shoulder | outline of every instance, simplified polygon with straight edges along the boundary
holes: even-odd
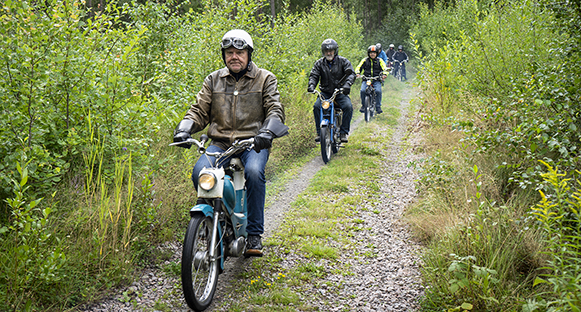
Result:
[[[277,79],[275,75],[270,71],[266,69],[258,67],[256,64],[252,63],[250,72],[254,72],[256,77],[257,76],[260,77],[264,77],[266,80],[271,79],[277,80],[275,79]]]
[[[321,65],[325,59],[324,57],[322,58],[320,58],[315,61],[314,66],[321,66]]]
[[[342,56],[337,56],[338,60],[344,64],[350,64],[351,62],[346,58]]]
[[[227,67],[223,67],[223,68],[217,70],[208,75],[206,79],[213,79],[225,77],[229,75],[230,74],[228,69]]]

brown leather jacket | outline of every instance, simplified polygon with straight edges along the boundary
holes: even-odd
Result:
[[[183,119],[194,120],[194,125],[189,133],[193,133],[203,130],[209,123],[208,136],[214,141],[211,143],[224,149],[228,148],[236,139],[245,139],[253,137],[259,132],[265,120],[272,118],[277,118],[284,123],[285,119],[284,109],[279,99],[279,93],[277,87],[277,80],[274,74],[251,63],[250,67],[246,74],[237,81],[230,73],[226,67],[216,71],[207,76],[200,91],[197,96],[197,101],[193,103]]]

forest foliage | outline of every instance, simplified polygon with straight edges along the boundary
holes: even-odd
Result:
[[[516,1],[486,1],[464,0],[452,6],[437,2],[432,9],[422,4],[418,21],[411,29],[411,37],[421,61],[418,82],[423,94],[422,109],[433,140],[422,168],[423,201],[418,204],[414,215],[410,217],[430,243],[425,255],[424,280],[431,286],[422,305],[428,310],[445,307],[452,311],[468,310],[489,311],[577,311],[581,303],[579,284],[581,251],[578,246],[581,233],[579,189],[581,107],[579,103],[581,94],[581,53],[580,49],[581,1],[520,0]],[[433,225],[425,217],[439,222]]]
[[[409,217],[417,232],[427,243],[422,274],[427,291],[421,305],[424,310],[563,311],[579,306],[580,215],[579,177],[581,61],[581,2],[540,0],[494,1],[373,1],[367,0],[321,1],[125,1],[26,1],[4,0],[0,9],[0,48],[5,75],[0,76],[0,141],[0,249],[0,310],[62,310],[97,298],[99,291],[129,282],[135,266],[165,257],[154,253],[155,244],[180,237],[186,210],[196,195],[177,191],[191,187],[189,176],[195,155],[166,147],[175,126],[194,99],[205,76],[223,66],[218,43],[227,29],[243,28],[253,36],[256,49],[252,60],[276,74],[291,133],[277,142],[267,169],[271,174],[313,147],[312,104],[312,98],[305,95],[306,78],[313,63],[320,55],[320,43],[329,36],[339,42],[340,54],[355,62],[370,43],[401,44],[420,61],[417,83],[422,92],[420,109],[431,144],[425,146],[428,155],[420,166],[421,198]]]

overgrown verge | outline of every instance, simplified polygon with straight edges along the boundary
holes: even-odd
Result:
[[[218,41],[229,28],[244,28],[254,37],[253,61],[277,75],[291,134],[276,142],[268,169],[270,177],[296,156],[305,155],[313,143],[312,113],[312,100],[304,96],[308,71],[320,53],[320,43],[329,36],[340,42],[342,55],[352,58],[359,55],[361,26],[333,4],[317,2],[310,11],[299,14],[278,14],[274,28],[261,10],[262,3],[255,1],[237,1],[207,5],[201,13],[177,13],[172,7],[151,2],[144,4],[133,2],[122,7],[110,5],[98,12],[88,12],[79,1],[6,1],[0,9],[0,48],[7,73],[0,78],[0,97],[3,113],[0,118],[0,159],[0,197],[2,201],[0,217],[0,310],[63,310],[98,297],[101,291],[128,282],[136,266],[164,256],[152,253],[153,245],[182,235],[188,205],[196,201],[189,175],[195,159],[193,153],[168,148],[173,129],[195,97],[206,75],[223,66]]]
[[[581,18],[578,1],[567,4],[548,1],[458,1],[455,6],[438,5],[432,12],[425,7],[412,33],[418,54],[422,56],[419,84],[423,91],[422,108],[425,119],[427,157],[421,165],[422,200],[407,217],[416,225],[418,235],[429,247],[424,257],[424,279],[428,287],[423,305],[424,310],[475,311],[569,311],[579,307],[579,243],[578,186],[565,183],[578,179],[581,116],[579,84],[580,62],[578,25]]]

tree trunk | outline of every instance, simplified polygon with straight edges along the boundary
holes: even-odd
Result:
[[[364,24],[365,30],[368,35],[369,36],[371,32],[370,28],[370,24],[369,17],[370,16],[369,11],[369,2],[368,0],[364,0]]]
[[[275,0],[270,0],[271,12],[272,19],[271,22],[271,27],[273,28],[275,24],[276,13],[275,10]]]
[[[382,27],[382,15],[381,4],[381,0],[377,0],[377,6],[378,26]]]

